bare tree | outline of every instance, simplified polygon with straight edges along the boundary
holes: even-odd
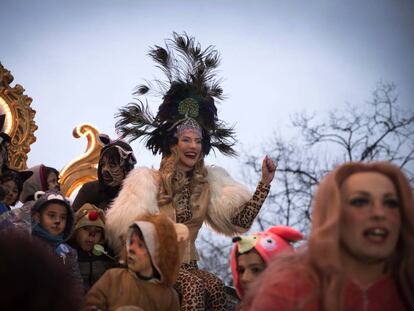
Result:
[[[199,251],[200,263],[201,268],[212,272],[220,278],[225,281],[226,284],[232,284],[232,277],[229,263],[230,261],[230,254],[233,246],[230,238],[222,236],[217,236],[217,234],[210,229],[204,228],[200,231],[199,239],[197,241],[197,246]]]
[[[293,226],[305,232],[309,230],[310,210],[314,190],[323,176],[338,164],[348,161],[362,161],[383,160],[393,162],[404,170],[410,181],[414,186],[414,113],[410,111],[404,111],[398,104],[398,96],[395,84],[380,82],[374,91],[371,101],[364,105],[347,105],[341,110],[329,111],[326,116],[321,115],[301,113],[294,116],[292,124],[298,131],[300,135],[289,141],[274,134],[265,152],[275,158],[278,163],[276,186],[269,198],[267,203],[273,208],[267,208],[265,213],[260,214],[257,221],[262,228],[276,224],[283,224]],[[254,155],[246,155],[244,161],[248,169],[258,174],[259,159]]]
[[[281,224],[292,226],[308,234],[310,219],[310,209],[315,188],[324,175],[338,164],[348,161],[360,161],[383,160],[390,161],[402,168],[414,187],[414,111],[405,111],[400,107],[395,84],[380,82],[375,89],[371,100],[365,104],[357,106],[348,104],[340,110],[334,110],[327,113],[310,115],[306,113],[299,113],[293,117],[292,124],[298,133],[296,137],[287,139],[275,134],[263,145],[263,151],[277,161],[278,165],[276,180],[273,184],[271,192],[264,207],[256,219],[255,230],[263,230],[270,226]],[[227,276],[228,267],[216,264],[224,260],[219,258],[225,253],[227,263],[229,258],[230,241],[216,240],[212,244],[211,235],[202,234],[200,240],[202,261],[205,267],[223,277]],[[261,164],[261,159],[258,155],[245,153],[243,157],[243,173],[247,180],[254,180],[260,174]]]

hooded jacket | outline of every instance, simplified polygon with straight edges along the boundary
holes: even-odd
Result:
[[[55,169],[41,164],[28,169],[34,173],[23,183],[23,188],[20,195],[20,200],[23,204],[27,201],[32,200],[34,196],[37,191],[48,191],[47,179],[47,173],[54,172],[59,177],[59,172]]]
[[[178,239],[176,226],[166,216],[158,214],[159,215],[149,215],[143,216],[138,219],[128,228],[127,234],[127,246],[128,244],[134,227],[137,227],[142,233],[153,267],[155,277],[148,279],[140,277],[137,273],[127,268],[129,267],[109,269],[94,285],[86,296],[84,306],[85,310],[93,306],[97,307],[101,310],[116,310],[121,307],[130,306],[138,307],[144,310],[158,311],[165,310],[179,310],[179,303],[178,296],[172,286],[175,282],[181,262],[180,253],[180,245]],[[123,258],[126,259],[127,251],[127,247],[125,245]]]
[[[136,161],[132,149],[129,144],[121,140],[112,141],[105,135],[100,135],[100,141],[104,146],[101,151],[97,170],[98,176],[98,180],[85,183],[79,191],[73,203],[73,209],[76,211],[86,203],[92,204],[105,211],[114,198],[117,196],[121,188],[121,185],[114,187],[105,184],[102,174],[102,160],[105,154],[110,150],[114,148],[118,149],[121,158],[124,157],[122,166],[126,175],[132,170]]]

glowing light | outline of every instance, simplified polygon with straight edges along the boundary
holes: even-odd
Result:
[[[4,126],[4,131],[5,133],[10,134],[11,131],[13,126],[13,120],[11,111],[9,106],[5,100],[1,97],[0,98],[0,109],[6,116]]]

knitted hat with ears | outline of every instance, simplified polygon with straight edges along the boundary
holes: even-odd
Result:
[[[126,142],[120,139],[115,140],[111,140],[107,134],[100,134],[98,137],[98,142],[103,146],[100,153],[100,157],[98,165],[98,178],[100,185],[108,191],[113,192],[117,194],[120,186],[112,187],[106,185],[103,179],[102,172],[102,161],[105,155],[111,157],[118,155],[119,160],[119,164],[126,174],[134,168],[134,166],[137,162],[132,149],[130,145]]]
[[[48,205],[52,203],[57,203],[62,205],[66,207],[67,213],[66,225],[63,233],[64,239],[68,239],[72,232],[74,221],[73,211],[70,205],[70,202],[61,192],[53,190],[49,190],[44,192],[42,191],[37,191],[34,196],[35,202],[31,210],[32,215],[37,213],[41,214]]]
[[[294,250],[290,243],[303,239],[303,234],[300,232],[288,226],[274,226],[265,231],[256,233],[251,235],[232,238],[235,244],[231,254],[231,267],[235,288],[240,298],[243,298],[244,293],[239,281],[237,268],[238,256],[248,253],[254,248],[261,257],[266,265],[272,257],[286,250]]]
[[[105,225],[105,218],[103,210],[89,203],[85,203],[75,214],[75,230],[76,230],[83,227],[89,226],[93,226],[102,228],[104,231]]]
[[[132,149],[130,145],[126,142],[120,139],[115,140],[111,140],[107,134],[100,134],[98,137],[98,142],[103,146],[100,153],[100,161],[104,155],[109,149],[114,148],[117,150],[122,163],[124,163],[124,167],[127,172],[133,169],[134,166],[137,162]]]

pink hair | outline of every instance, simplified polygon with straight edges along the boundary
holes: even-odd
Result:
[[[316,303],[320,305],[320,310],[343,310],[343,296],[345,280],[345,274],[340,264],[339,224],[341,213],[340,187],[344,180],[351,175],[360,172],[378,172],[389,178],[395,185],[400,202],[401,224],[400,239],[395,253],[388,263],[387,268],[395,280],[400,295],[409,310],[414,310],[414,250],[414,206],[412,190],[408,181],[399,167],[387,162],[377,162],[367,163],[351,162],[340,165],[323,179],[319,186],[314,199],[312,217],[312,226],[307,248],[301,252],[291,255],[277,257],[269,263],[266,274],[259,277],[246,298],[245,304],[249,305],[258,295],[256,303],[260,304],[260,292],[265,288],[279,285],[280,288],[293,287],[292,282],[297,284],[298,279],[303,281],[301,285],[308,292],[292,306],[298,311],[306,305]]]

